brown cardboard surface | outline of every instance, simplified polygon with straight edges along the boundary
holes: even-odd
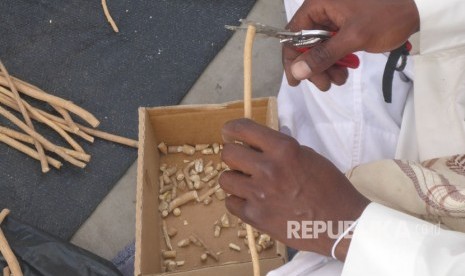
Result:
[[[242,101],[223,105],[205,105],[145,108],[140,108],[140,146],[139,150],[136,216],[136,246],[135,275],[157,275],[162,273],[160,251],[166,248],[161,233],[161,218],[158,211],[158,181],[159,167],[161,163],[184,165],[182,160],[202,157],[206,163],[211,159],[215,164],[220,162],[220,155],[202,155],[198,153],[193,156],[186,156],[182,154],[172,154],[160,156],[157,149],[158,143],[162,141],[170,145],[194,144],[222,142],[220,130],[223,124],[230,120],[242,117],[243,113]],[[168,225],[176,228],[179,232],[171,241],[178,253],[177,260],[183,260],[187,263],[171,275],[236,275],[240,273],[251,274],[250,255],[247,251],[242,239],[236,238],[238,227],[223,229],[220,238],[213,237],[213,225],[226,211],[224,201],[220,201],[215,198],[209,206],[193,202],[181,207],[182,214],[179,218],[171,215],[165,219]],[[266,98],[253,100],[253,117],[255,121],[277,129],[276,98]],[[188,238],[191,233],[200,237],[213,252],[222,252],[219,264],[209,258],[203,265],[200,260],[203,249],[191,245],[187,248],[177,249],[176,243],[181,239]],[[270,249],[260,254],[263,273],[284,263],[286,257],[284,245],[277,243],[276,248]],[[227,247],[230,242],[235,243],[241,247],[241,252],[232,251]],[[231,220],[233,226],[237,225],[237,217]],[[203,194],[206,188],[198,193]]]

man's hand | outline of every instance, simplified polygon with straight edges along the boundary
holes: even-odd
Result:
[[[226,200],[226,206],[230,212],[258,229],[268,233],[276,239],[296,249],[316,252],[329,255],[334,240],[329,238],[327,234],[320,234],[320,239],[288,239],[287,234],[287,227],[288,221],[334,221],[336,226],[338,221],[354,220],[359,217],[369,201],[357,192],[345,176],[329,161],[308,147],[300,146],[297,141],[290,137],[247,119],[239,119],[225,124],[222,131],[225,142],[222,157],[232,170],[223,173],[220,177],[220,185],[226,192],[232,194]],[[341,259],[345,258],[345,252],[338,251]],[[249,146],[233,143],[239,140]],[[337,233],[338,229],[334,229],[332,233]]]
[[[414,33],[419,30],[419,15],[414,0],[306,0],[286,27],[295,32],[303,29],[323,29],[337,32],[338,33],[326,42],[316,46],[303,54],[290,47],[283,47],[283,63],[288,81],[291,86],[297,86],[301,80],[309,79],[321,90],[325,91],[329,89],[332,83],[342,85],[348,77],[348,69],[333,64],[337,61],[350,53],[363,50],[368,52],[377,53],[390,51],[399,47]]]

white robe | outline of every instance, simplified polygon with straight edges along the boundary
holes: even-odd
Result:
[[[281,129],[296,138],[300,143],[311,147],[332,161],[342,172],[358,164],[386,158],[398,158],[421,161],[437,157],[465,153],[465,0],[436,1],[432,0],[415,0],[420,13],[421,30],[405,72],[407,76],[414,79],[415,87],[399,74],[395,75],[393,87],[393,104],[384,103],[381,90],[381,80],[387,56],[380,54],[357,53],[361,61],[361,68],[351,70],[347,84],[341,87],[334,87],[324,94],[307,81],[303,81],[297,88],[290,87],[284,78],[278,99]],[[394,275],[435,275],[465,275],[465,234],[451,231],[431,231],[431,224],[372,202],[364,211],[355,230],[345,264],[314,253],[300,252],[293,261],[268,275],[272,276],[283,275],[289,276],[306,275],[324,276],[336,275],[351,276]],[[290,19],[303,0],[285,0],[287,14]]]

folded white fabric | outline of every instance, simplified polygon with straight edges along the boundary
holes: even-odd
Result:
[[[266,276],[340,276],[342,272],[343,263],[336,260],[332,258],[325,256],[312,252],[307,252],[299,251],[291,261],[275,270],[269,272]]]

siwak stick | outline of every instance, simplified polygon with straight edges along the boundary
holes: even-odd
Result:
[[[249,25],[247,31],[244,49],[244,117],[250,119],[252,118],[252,103],[251,105],[252,97],[252,55],[253,43],[255,36],[256,30],[255,26]],[[260,276],[260,267],[257,250],[256,251],[255,238],[253,233],[253,229],[250,225],[246,224],[247,238],[251,254],[252,261],[253,267],[253,276]]]
[[[7,81],[9,87],[12,93],[12,97],[16,101],[20,111],[28,127],[35,131],[35,129],[33,124],[18,92],[8,72],[2,62],[0,60],[0,68],[4,75]],[[38,153],[43,174],[50,170],[49,165],[47,161],[43,147],[37,139],[34,140],[34,145]]]

